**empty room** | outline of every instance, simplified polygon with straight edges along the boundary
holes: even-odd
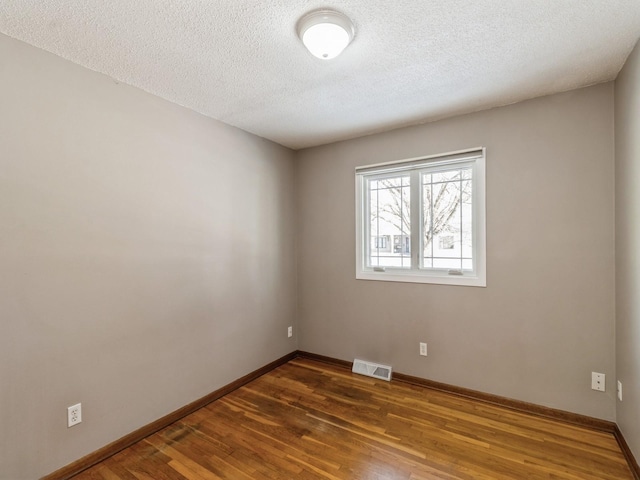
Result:
[[[151,0],[1,0],[0,13],[0,480],[405,479],[640,479],[640,254],[640,90],[640,4],[637,0],[425,1]]]

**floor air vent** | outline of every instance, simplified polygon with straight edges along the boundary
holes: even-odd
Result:
[[[361,360],[355,359],[353,363],[352,372],[384,380],[389,381],[391,380],[392,366],[383,365]]]

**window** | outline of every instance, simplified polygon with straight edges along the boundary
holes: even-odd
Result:
[[[483,148],[379,165],[360,167],[356,169],[357,210],[356,243],[357,262],[356,275],[358,279],[480,286],[486,286],[485,257],[485,152]]]
[[[377,236],[373,237],[374,241],[374,245],[373,248],[382,251],[390,251],[389,241],[390,237],[389,235],[384,235],[382,236]]]

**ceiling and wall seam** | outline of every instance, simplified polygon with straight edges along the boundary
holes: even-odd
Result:
[[[341,56],[329,61],[318,60],[305,49],[296,34],[296,23],[307,12],[327,5],[316,2],[225,0],[210,2],[195,0],[87,2],[83,0],[6,0],[0,3],[0,32],[192,110],[295,150],[433,121],[614,80],[640,35],[640,3],[635,0],[560,2],[536,1],[507,3],[485,0],[471,4],[463,0],[388,3],[380,1],[352,0],[340,3],[339,9],[354,21],[357,35]]]

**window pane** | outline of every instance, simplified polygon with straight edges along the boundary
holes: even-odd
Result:
[[[370,181],[370,216],[369,220],[370,226],[370,248],[369,265],[374,266],[397,267],[411,267],[410,194],[410,176],[397,177],[381,178]]]
[[[382,189],[397,188],[403,186],[404,182],[403,178],[406,178],[408,183],[408,177],[390,177],[386,178],[380,179],[370,181],[370,190],[378,189]]]
[[[462,263],[461,259],[451,259],[433,258],[433,267],[439,269],[462,269]]]
[[[472,171],[471,167],[465,167],[452,170],[441,171],[433,173],[431,182],[434,183],[448,182],[452,181],[469,180],[472,178]]]
[[[462,217],[461,221],[462,235],[462,256],[468,258],[472,258],[473,254],[473,219],[472,196],[472,180],[461,182],[462,191],[461,194],[461,213]]]
[[[471,181],[472,168],[459,168],[451,170],[435,172],[428,174],[423,173],[421,178],[423,198],[423,217],[424,221],[423,242],[423,268],[462,268],[462,257],[472,259],[473,246]]]
[[[434,185],[433,189],[434,193],[433,198],[432,209],[433,221],[431,234],[434,240],[434,256],[439,257],[455,257],[459,258],[461,255],[461,230],[460,225],[461,219],[459,182],[449,182]],[[450,248],[440,248],[441,244]],[[444,242],[450,240],[448,244]]]
[[[437,183],[453,181],[459,181],[461,178],[461,171],[458,169],[451,171],[439,172],[432,174],[432,182]]]
[[[427,268],[427,259],[431,259],[433,255],[432,228],[432,211],[431,207],[432,189],[430,182],[425,184],[425,178],[431,179],[431,175],[423,175],[423,260],[424,258],[423,264],[426,269],[432,267],[430,260],[429,261],[429,265]]]

